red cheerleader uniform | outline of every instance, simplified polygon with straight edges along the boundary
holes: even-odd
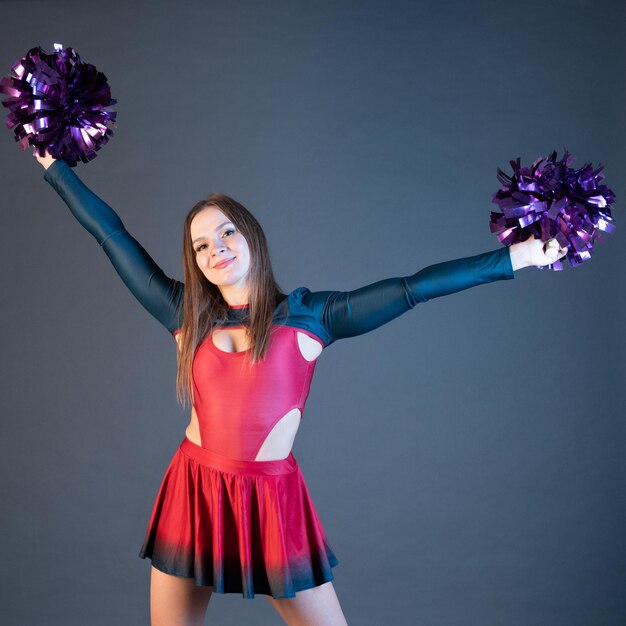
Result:
[[[255,461],[257,453],[274,426],[293,408],[303,414],[318,353],[338,339],[370,332],[425,301],[493,281],[514,278],[508,246],[490,252],[431,265],[410,276],[388,278],[349,292],[331,291],[313,292],[302,286],[278,298],[272,322],[269,349],[264,359],[249,368],[245,359],[246,352],[226,352],[216,347],[211,336],[205,337],[195,350],[192,370],[194,407],[198,417],[201,446],[184,438],[167,467],[159,489],[139,556],[151,559],[152,565],[169,574],[193,578],[196,584],[210,586],[218,593],[241,593],[246,599],[262,593],[277,598],[295,597],[295,593],[333,580],[332,568],[338,565],[292,452],[282,460]],[[57,160],[45,171],[44,178],[61,196],[80,223],[97,239],[126,285],[146,309],[175,337],[182,325],[184,283],[167,277],[141,245],[127,232],[115,211],[84,185],[65,161]],[[248,305],[232,306],[220,327],[245,327]],[[319,349],[311,351],[311,342],[317,342]]]

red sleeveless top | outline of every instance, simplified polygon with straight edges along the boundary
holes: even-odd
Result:
[[[206,337],[197,348],[193,362],[193,403],[197,413],[202,447],[227,458],[243,460],[255,460],[260,448],[274,426],[292,409],[298,408],[302,416],[309,391],[316,360],[307,360],[300,349],[298,342],[298,333],[303,333],[317,340],[323,347],[323,341],[308,331],[286,325],[272,325],[270,344],[264,360],[250,366],[245,357],[249,350],[237,352],[226,352],[216,346],[211,336]]]

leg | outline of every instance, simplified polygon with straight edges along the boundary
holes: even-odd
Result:
[[[268,600],[276,610],[285,623],[289,626],[347,626],[346,620],[339,603],[332,582],[328,582],[320,586],[298,592],[295,598],[288,598],[278,599],[266,596]]]
[[[151,626],[202,626],[212,591],[212,587],[202,586],[197,586],[192,578],[186,578],[167,574],[152,566],[151,570],[150,591],[150,606]]]

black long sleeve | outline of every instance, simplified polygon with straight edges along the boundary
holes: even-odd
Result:
[[[501,247],[495,250],[477,255],[443,262],[428,266],[409,276],[384,279],[352,291],[329,291],[311,292],[305,288],[302,294],[302,303],[315,314],[326,335],[327,345],[337,339],[359,335],[370,331],[394,319],[423,302],[489,282],[514,278],[509,247]],[[46,170],[44,177],[61,196],[77,219],[96,239],[108,255],[121,278],[144,307],[172,333],[182,325],[183,282],[168,278],[145,250],[125,229],[118,215],[83,183],[65,161],[57,160]]]
[[[370,331],[394,319],[423,302],[493,281],[513,279],[515,275],[511,263],[509,246],[474,256],[450,260],[425,267],[411,276],[388,278],[351,291],[328,291],[310,292],[307,288],[302,295],[302,303],[314,313],[326,334],[327,345],[338,339],[359,335]]]
[[[64,160],[56,160],[44,173],[45,180],[55,189],[84,228],[94,236],[109,258],[118,274],[139,302],[171,333],[182,325],[181,315],[184,289],[184,283],[168,277],[164,273],[141,245],[127,231],[117,213],[86,186]]]

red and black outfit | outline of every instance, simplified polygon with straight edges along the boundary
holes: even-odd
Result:
[[[332,291],[312,292],[304,286],[295,289],[278,301],[272,322],[269,348],[265,358],[250,368],[243,364],[245,352],[226,352],[218,348],[209,335],[197,346],[193,362],[193,401],[198,418],[201,446],[184,438],[168,466],[159,489],[139,557],[150,558],[155,567],[171,574],[193,578],[198,585],[211,585],[216,592],[241,593],[245,598],[264,593],[277,598],[293,597],[297,591],[315,587],[333,579],[332,569],[338,562],[330,546],[293,453],[279,461],[254,461],[267,435],[285,414],[296,407],[303,414],[317,358],[305,358],[302,341],[316,341],[325,349],[336,340],[365,333],[387,323],[422,302],[492,281],[514,278],[508,246],[490,252],[431,265],[410,276],[385,279],[349,292]],[[125,228],[115,211],[88,189],[64,161],[54,161],[43,176],[61,196],[80,223],[98,240],[120,276],[138,300],[173,336],[181,329],[184,284],[167,276]],[[247,305],[231,306],[223,327],[245,326]]]

